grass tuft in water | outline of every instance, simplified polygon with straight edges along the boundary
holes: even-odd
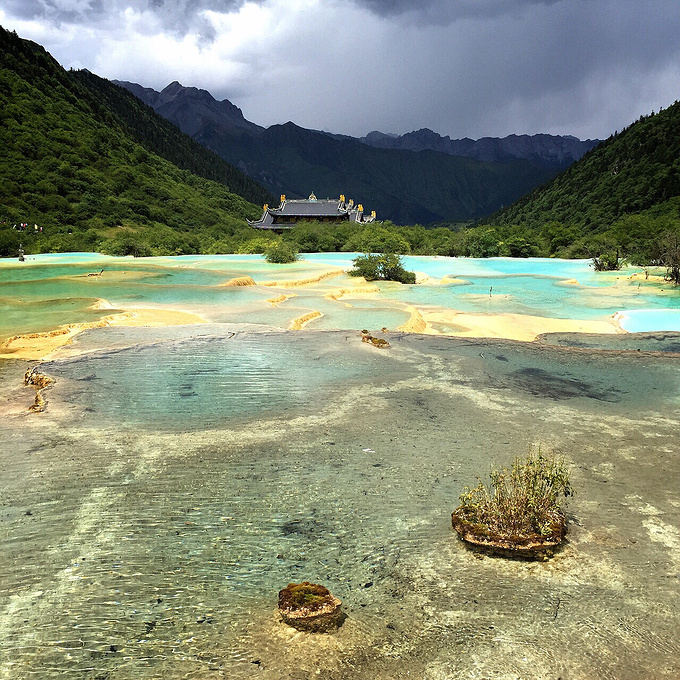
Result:
[[[474,488],[466,487],[460,497],[460,504],[452,516],[453,525],[464,540],[479,545],[488,545],[510,550],[517,549],[533,550],[545,545],[557,545],[566,535],[566,517],[560,505],[560,498],[574,495],[565,461],[542,453],[539,448],[537,453],[528,455],[525,459],[515,458],[510,468],[494,468],[490,474],[490,487],[481,482]]]

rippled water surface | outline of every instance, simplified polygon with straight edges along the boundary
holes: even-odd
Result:
[[[250,255],[136,260],[87,255],[41,256],[24,267],[0,261],[0,335],[54,328],[59,324],[99,318],[91,303],[105,297],[113,308],[166,307],[195,311],[214,323],[174,327],[100,328],[82,332],[39,368],[56,379],[43,413],[28,412],[36,391],[22,384],[27,362],[0,360],[0,679],[95,680],[261,678],[353,680],[522,678],[635,680],[680,677],[680,508],[678,504],[680,381],[680,333],[665,332],[604,336],[557,334],[535,343],[385,333],[392,347],[381,351],[360,341],[356,328],[396,328],[409,318],[409,305],[597,319],[622,310],[655,310],[655,324],[666,325],[679,293],[593,273],[584,262],[407,258],[406,266],[436,279],[436,285],[407,287],[386,283],[365,297],[337,295],[351,280],[342,274],[302,286],[266,286],[348,267],[353,254],[319,254],[280,269]],[[568,501],[569,543],[548,562],[530,563],[485,557],[466,551],[451,529],[450,516],[464,487],[515,456],[539,447],[565,457],[577,495]],[[278,589],[303,580],[321,582],[342,600],[349,618],[333,635],[300,634],[279,621],[276,611]],[[284,332],[291,321],[314,310],[323,313],[306,331]],[[218,285],[247,274],[260,285],[239,288]]]
[[[268,335],[229,333],[221,336],[208,336],[142,345],[75,358],[64,362],[45,362],[40,369],[58,379],[59,385],[55,390],[59,399],[100,422],[159,429],[203,429],[217,427],[234,418],[288,413],[297,408],[314,411],[319,408],[319,403],[371,376],[378,380],[383,361],[377,353],[364,353],[357,359],[327,349],[323,336],[316,341],[299,336],[291,336],[280,342],[273,342]]]
[[[224,332],[217,324],[206,328],[100,329],[79,335],[70,351],[88,353],[42,365],[57,381],[44,414],[27,413],[33,390],[21,386],[24,364],[0,362],[3,410],[0,455],[0,678],[20,678],[359,678],[608,677],[620,679],[671,677],[680,673],[677,599],[680,595],[677,497],[680,370],[676,357],[648,350],[673,347],[674,336],[641,338],[637,348],[624,342],[606,352],[538,344],[391,335],[392,348],[380,352],[345,332]],[[570,503],[570,544],[548,563],[525,563],[478,557],[463,548],[451,530],[450,514],[464,485],[533,446],[561,452],[569,463],[577,493]],[[335,635],[300,634],[280,623],[275,611],[277,590],[301,579],[325,583],[342,601],[350,617]]]

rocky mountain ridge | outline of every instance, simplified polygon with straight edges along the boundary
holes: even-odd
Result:
[[[512,202],[554,176],[559,169],[508,155],[501,161],[490,162],[429,149],[415,153],[412,149],[385,148],[350,137],[305,129],[290,122],[265,128],[246,120],[240,109],[227,100],[217,101],[207,91],[172,83],[160,92],[134,84],[118,81],[119,85],[126,88],[193,138],[264,185],[275,194],[283,193],[290,197],[305,197],[313,190],[317,195],[334,196],[343,193],[361,201],[382,218],[401,223],[464,222],[487,215]]]
[[[580,140],[573,136],[561,136],[545,134],[525,135],[510,135],[503,138],[485,137],[475,140],[469,138],[452,139],[448,136],[443,136],[426,128],[400,135],[395,135],[374,131],[359,139],[366,144],[380,148],[403,149],[415,151],[430,150],[490,162],[506,162],[511,160],[524,159],[539,167],[550,169],[564,169],[580,158],[588,151],[596,146],[600,140]]]
[[[455,139],[441,135],[427,128],[399,135],[373,131],[362,137],[357,138],[347,135],[311,130],[339,140],[354,140],[376,148],[415,151],[429,150],[456,156],[488,162],[509,162],[515,160],[527,160],[537,167],[558,170],[564,169],[598,144],[600,140],[580,140],[573,136],[562,136],[545,134],[525,135],[510,135],[503,138],[485,137],[475,140],[469,138]],[[159,92],[134,83],[113,80],[117,84],[126,88],[164,117],[172,121],[186,133],[193,137],[199,136],[204,128],[215,125],[233,132],[243,131],[256,135],[261,134],[266,128],[245,119],[241,110],[227,99],[217,100],[206,90],[183,86],[175,80]]]
[[[241,110],[227,99],[217,101],[208,91],[193,87],[185,87],[175,80],[159,92],[132,82],[113,80],[112,82],[127,89],[162,116],[176,124],[184,132],[195,138],[205,126],[214,125],[241,130],[257,134],[266,129],[245,119]]]

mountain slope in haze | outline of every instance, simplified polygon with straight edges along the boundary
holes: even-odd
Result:
[[[426,223],[447,219],[460,221],[473,219],[492,211],[494,206],[510,203],[516,198],[551,175],[523,161],[503,164],[489,164],[430,151],[420,153],[372,148],[353,140],[339,140],[287,123],[270,127],[259,136],[225,135],[214,129],[203,131],[196,139],[233,162],[246,172],[274,190],[288,195],[307,196],[312,189],[319,196],[333,196],[342,193],[363,203],[367,209],[375,209],[379,216],[401,224]]]
[[[160,92],[120,82],[195,139],[263,184],[276,194],[284,193],[290,197],[306,197],[312,190],[319,196],[336,196],[342,193],[363,203],[367,209],[377,211],[380,218],[402,223],[446,221],[466,221],[484,216],[513,201],[553,176],[557,170],[536,166],[524,159],[490,163],[431,150],[421,151],[377,148],[355,139],[305,129],[289,123],[263,129],[245,120],[240,110],[227,101],[218,102],[205,90],[185,88],[173,83]]]
[[[609,138],[543,187],[536,190],[505,210],[489,218],[489,222],[499,224],[524,224],[530,227],[538,227],[552,221],[579,228],[587,232],[601,231],[622,217],[652,211],[657,218],[665,213],[677,217],[678,198],[680,194],[680,103],[676,103],[658,113],[642,117],[623,131]]]
[[[588,151],[598,144],[599,140],[588,140],[582,141],[572,136],[559,136],[543,134],[529,135],[512,135],[502,138],[486,137],[474,140],[468,138],[452,139],[448,136],[442,136],[426,128],[397,136],[374,131],[359,139],[364,143],[381,148],[410,150],[414,151],[433,150],[453,155],[491,162],[507,162],[520,159],[527,160],[537,167],[560,170],[564,169],[580,158]]]
[[[23,239],[28,248],[52,250],[95,249],[104,233],[111,234],[120,224],[134,230],[149,228],[167,234],[167,226],[194,235],[200,229],[230,230],[245,228],[244,218],[259,214],[258,208],[220,183],[210,181],[179,168],[150,150],[155,133],[138,130],[138,136],[147,140],[145,144],[138,143],[130,133],[129,127],[99,94],[84,86],[81,78],[64,70],[42,47],[0,28],[0,141],[3,151],[0,157],[0,219],[3,223],[26,222],[46,228],[40,242]],[[175,136],[185,136],[159,118],[159,129],[169,128]],[[214,159],[213,168],[228,167],[221,159]],[[190,252],[198,252],[198,242],[190,244]],[[256,187],[252,180],[243,178],[248,186]],[[63,233],[62,241],[51,238]]]
[[[69,75],[91,91],[95,98],[102,106],[102,115],[115,115],[119,125],[125,130],[126,134],[150,151],[164,158],[180,168],[210,180],[220,182],[239,195],[256,204],[271,202],[274,197],[261,185],[213,152],[194,140],[191,136],[181,131],[165,117],[156,112],[150,107],[141,103],[128,89],[117,85],[86,70],[70,71]]]

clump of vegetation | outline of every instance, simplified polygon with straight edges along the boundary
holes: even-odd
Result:
[[[390,346],[389,342],[383,338],[378,338],[371,335],[369,331],[365,329],[361,331],[362,342],[369,343],[378,348],[389,348]],[[383,332],[388,329],[383,328]]]
[[[666,268],[665,280],[673,282],[676,286],[680,285],[680,235],[672,233],[667,233],[662,241],[660,261]]]
[[[292,243],[280,240],[278,240],[271,243],[264,251],[264,257],[268,263],[277,264],[284,264],[294,262],[300,257],[297,249]]]
[[[618,249],[600,253],[592,258],[592,265],[595,271],[619,271],[626,261],[620,258]]]
[[[525,458],[516,457],[510,468],[494,468],[490,474],[491,486],[486,486],[482,481],[474,488],[466,487],[460,497],[460,505],[452,515],[453,525],[463,540],[474,545],[495,549],[499,552],[532,553],[560,544],[566,533],[566,517],[560,505],[560,499],[573,494],[569,473],[564,462],[551,455],[545,455],[540,451]]]
[[[29,411],[37,413],[43,412],[47,406],[47,400],[44,396],[43,392],[53,386],[56,381],[50,376],[40,373],[38,366],[35,366],[26,371],[24,378],[24,384],[28,386],[32,386],[36,389],[36,393],[34,403],[29,407]]]
[[[369,343],[378,348],[389,348],[390,346],[389,342],[382,338],[377,338],[368,334],[362,334],[362,341],[368,343]]]
[[[416,281],[415,273],[404,269],[401,257],[395,253],[375,254],[368,253],[353,259],[354,269],[347,271],[350,276],[363,276],[367,281],[382,280],[389,280],[407,284],[414,284]]]

